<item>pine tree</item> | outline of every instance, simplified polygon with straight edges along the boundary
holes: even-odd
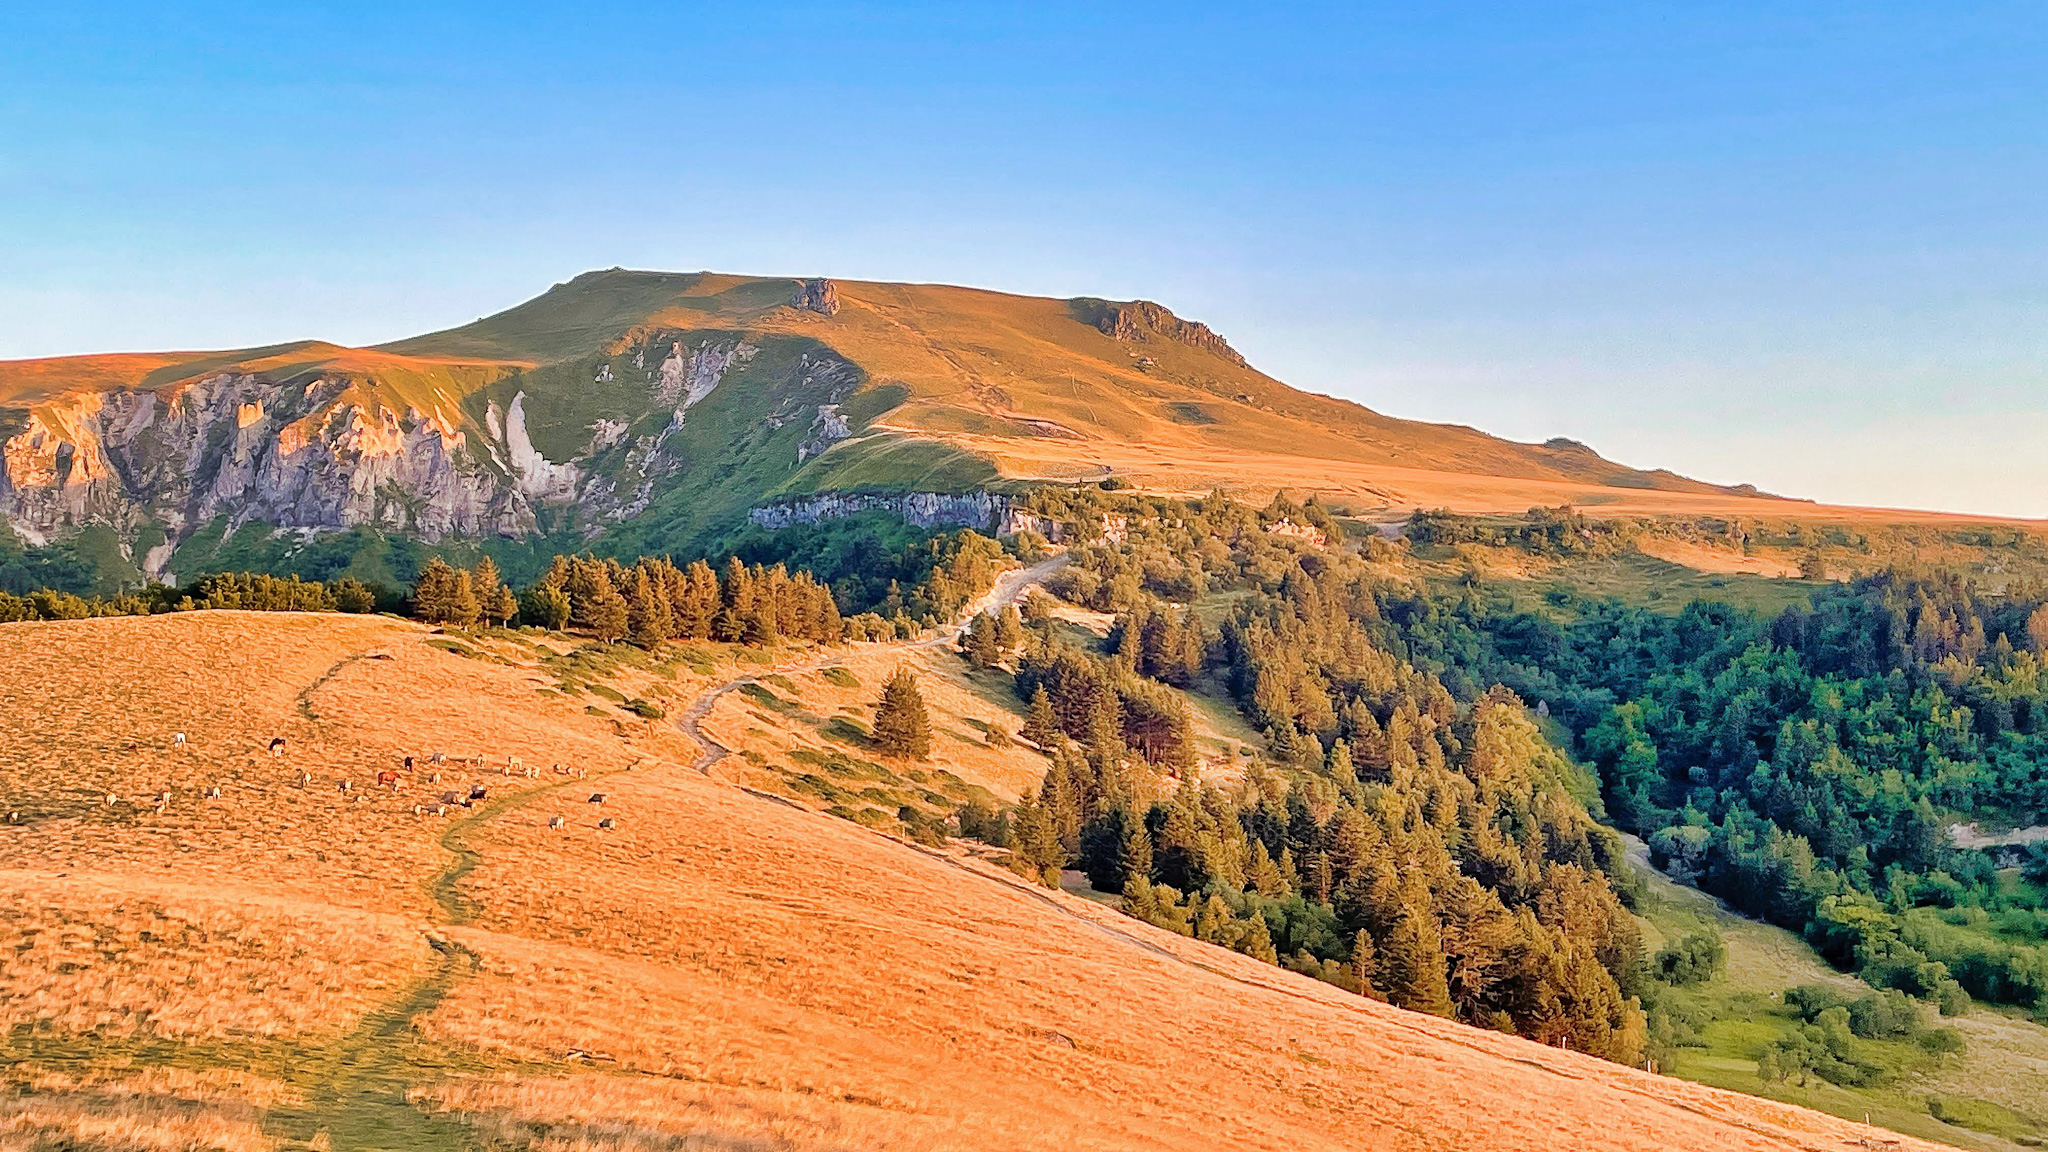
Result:
[[[413,588],[412,598],[415,615],[424,622],[438,624],[450,623],[455,610],[456,588],[455,571],[439,556],[431,558],[422,570]]]
[[[486,614],[499,621],[501,625],[508,626],[514,617],[520,614],[520,602],[508,586],[500,584],[497,589],[494,596],[487,607]]]
[[[567,625],[571,616],[571,605],[568,593],[561,588],[543,582],[530,589],[518,606],[519,614],[532,625],[551,630],[559,630]]]
[[[471,573],[456,569],[453,573],[453,587],[447,602],[447,622],[465,630],[474,627],[480,616],[480,606],[474,590]]]
[[[1034,691],[1021,732],[1023,737],[1043,749],[1050,750],[1061,730],[1053,710],[1049,694],[1041,683]]]
[[[1440,929],[1429,901],[1428,890],[1412,880],[1402,894],[1402,906],[1378,956],[1383,986],[1391,1003],[1404,1008],[1446,1017],[1453,1014],[1446,974],[1447,960],[1441,944]]]
[[[500,594],[503,590],[501,576],[493,559],[488,555],[483,555],[471,571],[472,590],[479,609],[479,614],[487,623],[501,619],[509,620],[510,612],[501,614],[497,611],[501,603]]]
[[[1152,844],[1143,813],[1135,809],[1126,809],[1123,813],[1123,839],[1121,847],[1121,863],[1128,876],[1150,879],[1153,865]]]
[[[602,569],[598,569],[589,602],[583,607],[587,625],[601,641],[611,643],[628,635],[630,622],[628,602],[618,592]]]
[[[996,637],[998,648],[1003,653],[1007,653],[1021,646],[1024,640],[1024,630],[1020,615],[1015,605],[1006,605],[997,618]]]
[[[1265,916],[1255,909],[1248,918],[1234,947],[1241,953],[1269,964],[1278,964],[1278,956]]]
[[[645,566],[635,568],[629,584],[626,598],[628,606],[628,630],[633,641],[644,648],[655,648],[670,637],[673,620],[671,607],[661,586],[651,576]]]
[[[1372,938],[1367,930],[1361,929],[1355,934],[1348,974],[1356,983],[1359,994],[1383,1001],[1386,997],[1377,984],[1378,962]]]
[[[885,755],[903,759],[924,760],[931,754],[932,741],[929,717],[914,675],[906,668],[899,668],[886,684],[875,714],[873,733],[878,746]]]

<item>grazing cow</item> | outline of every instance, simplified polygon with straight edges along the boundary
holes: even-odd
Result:
[[[553,831],[564,827],[566,823],[564,817],[557,815],[550,819],[547,827]]]
[[[435,815],[440,816],[445,816],[447,809],[447,804],[443,804],[436,807],[435,811]]]
[[[588,802],[592,804],[602,805],[606,800],[606,793],[593,793],[589,798]]]
[[[469,800],[475,801],[487,799],[488,791],[484,786],[476,785],[471,788],[469,792]]]
[[[311,776],[309,772],[302,772],[299,777],[298,786],[302,789],[310,785]]]
[[[403,767],[405,771],[410,772],[415,768],[415,760],[413,756],[408,755],[403,758]]]
[[[376,784],[380,787],[390,787],[394,792],[399,789],[400,779],[399,773],[389,770],[383,770],[376,775]]]
[[[350,792],[352,788],[352,782],[345,779],[338,781],[338,790],[342,793],[346,794]]]
[[[173,737],[173,746],[181,747],[186,744],[186,735],[182,732],[176,732]]]
[[[217,799],[221,798],[222,792],[221,788],[217,785],[209,788],[206,794],[206,798],[211,799]]]
[[[286,740],[282,737],[276,737],[268,744],[268,749],[273,758],[282,756],[286,745]]]
[[[612,829],[616,827],[616,822],[614,818],[607,817],[599,821],[598,827],[601,829]]]
[[[110,807],[117,803],[118,798],[115,794],[107,793],[104,799],[105,804]]]
[[[445,762],[447,758],[444,753],[436,751],[430,758],[430,762],[438,764]]]
[[[459,803],[461,798],[456,792],[451,790],[443,793],[439,803],[446,805]]]
[[[428,783],[439,783],[442,775],[438,772],[433,772],[428,777]]]

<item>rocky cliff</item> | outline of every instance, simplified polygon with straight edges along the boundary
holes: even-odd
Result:
[[[165,387],[63,392],[0,413],[0,517],[30,544],[42,544],[90,524],[104,524],[131,540],[148,524],[162,529],[170,545],[133,558],[150,576],[161,576],[178,540],[221,517],[231,528],[256,521],[282,529],[341,529],[365,525],[434,541],[453,536],[526,536],[537,530],[542,509],[559,507],[591,534],[645,510],[663,484],[703,458],[684,434],[696,410],[759,357],[762,348],[734,335],[655,330],[574,371],[594,390],[610,389],[624,398],[582,413],[559,380],[516,373],[468,398],[448,394],[404,404],[375,382],[319,372],[280,379],[262,372],[223,371]],[[862,379],[857,369],[834,357],[806,350],[733,404],[771,430],[800,423],[803,444],[790,446],[789,469],[849,433],[838,406]],[[549,388],[554,442],[564,440],[563,413],[579,422],[574,449],[552,458],[536,446],[530,388]]]
[[[1006,496],[982,491],[959,494],[920,492],[894,494],[880,493],[832,493],[775,501],[749,511],[749,522],[772,530],[796,524],[809,524],[875,511],[891,513],[920,528],[967,527],[990,533],[1005,531],[1012,517],[1012,503]]]

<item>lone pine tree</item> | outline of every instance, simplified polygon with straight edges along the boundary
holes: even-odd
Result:
[[[875,714],[874,739],[884,755],[905,759],[921,760],[929,757],[932,747],[930,720],[914,676],[907,668],[899,668],[886,683]]]

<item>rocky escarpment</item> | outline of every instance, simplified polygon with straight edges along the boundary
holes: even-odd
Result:
[[[0,415],[0,519],[38,545],[97,523],[132,541],[146,524],[160,527],[172,543],[221,517],[233,528],[256,521],[282,529],[342,529],[365,525],[433,541],[452,536],[525,536],[536,531],[546,507],[561,506],[589,533],[645,511],[665,480],[709,462],[679,434],[728,379],[753,364],[762,349],[735,334],[656,331],[581,367],[559,367],[549,376],[512,374],[466,410],[462,398],[436,392],[430,400],[404,404],[374,382],[315,374],[282,380],[228,370],[167,388],[66,392]],[[769,433],[799,421],[807,431],[790,467],[850,433],[839,407],[865,377],[842,358],[814,349],[790,358],[735,400],[733,410]],[[535,389],[547,391],[558,460],[536,447]],[[582,390],[613,388],[607,407],[579,407]],[[158,576],[171,550],[164,547],[136,560]]]
[[[982,491],[959,494],[920,492],[890,494],[884,493],[827,493],[781,500],[750,510],[749,521],[765,528],[778,529],[797,524],[811,524],[868,512],[887,512],[921,528],[970,527],[987,532],[1002,532],[1011,517],[1012,503],[1006,496]]]
[[[1070,302],[1081,319],[1115,339],[1127,342],[1145,342],[1155,339],[1169,340],[1207,351],[1244,368],[1249,364],[1221,336],[1202,323],[1180,318],[1162,305],[1145,300],[1117,303],[1093,298],[1081,298]]]
[[[249,374],[221,373],[170,389],[91,392],[56,397],[29,410],[19,431],[0,444],[0,513],[23,537],[39,542],[89,524],[106,524],[126,533],[153,521],[173,536],[219,516],[314,528],[366,524],[438,538],[447,534],[524,533],[535,523],[529,503],[469,460],[459,413],[404,411],[364,402],[345,379],[282,384]]]

